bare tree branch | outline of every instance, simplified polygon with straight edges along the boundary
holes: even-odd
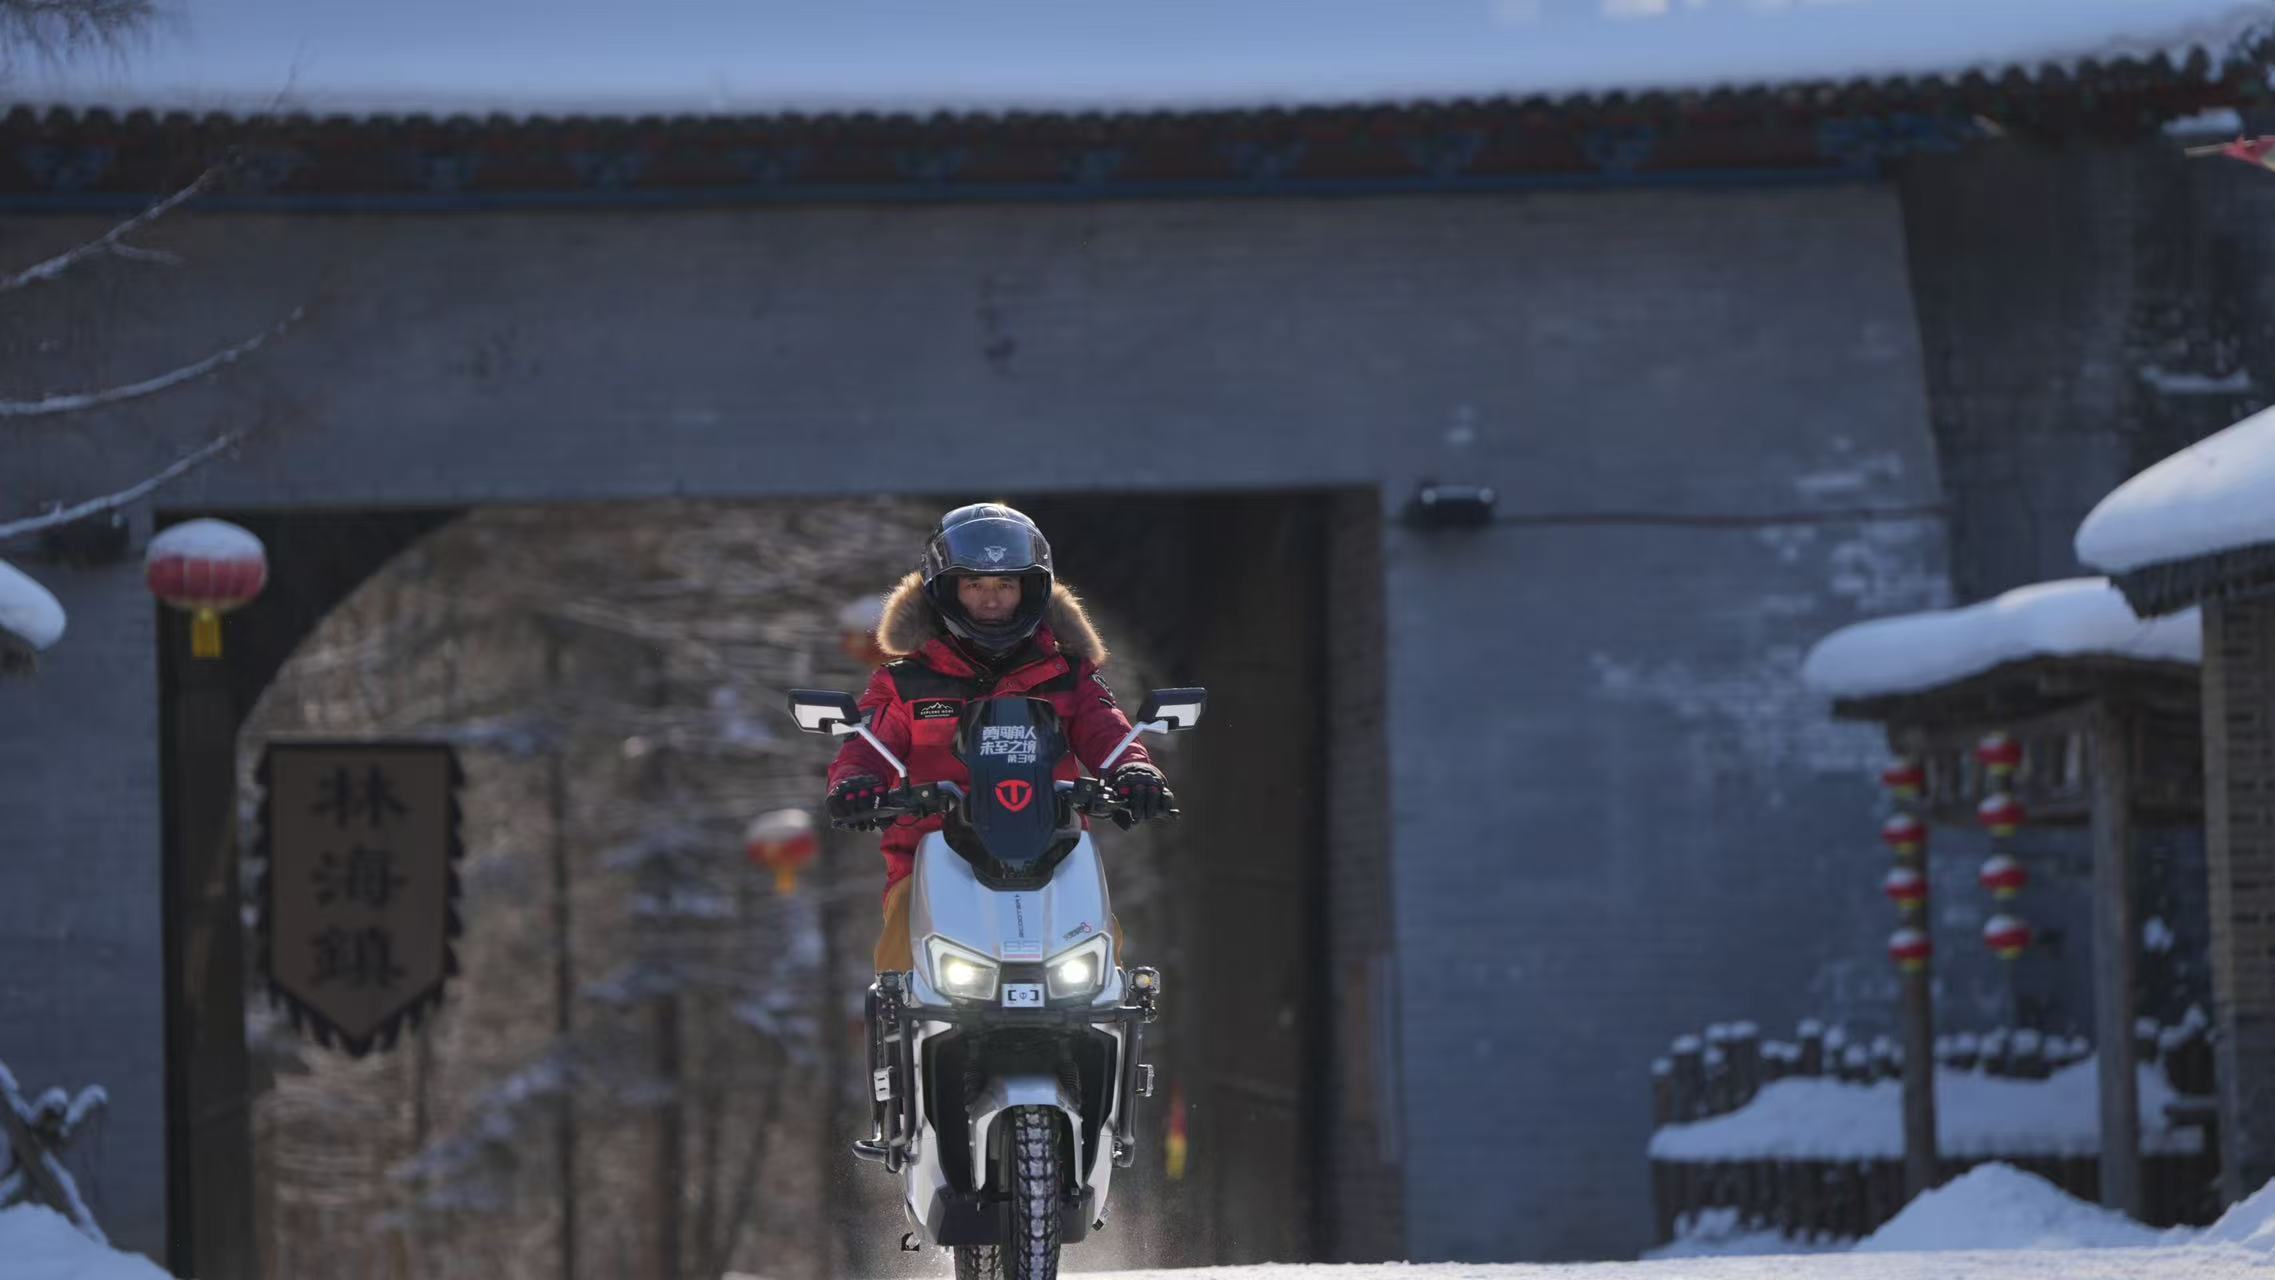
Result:
[[[0,417],[36,417],[73,413],[144,397],[195,379],[242,358],[282,332],[303,316],[303,308],[295,308],[287,317],[269,329],[193,363],[138,382],[87,392],[65,393],[28,401],[0,400]]]
[[[241,431],[227,434],[207,443],[159,472],[126,489],[43,514],[0,524],[0,541],[12,540],[126,505],[195,469],[243,439],[246,434]]]
[[[123,243],[123,238],[149,225],[210,187],[221,174],[221,166],[215,166],[206,170],[187,186],[131,218],[114,226],[104,235],[0,279],[0,293],[12,292],[34,283],[55,278],[80,261],[107,253],[130,257],[150,255],[150,251],[136,249]],[[0,0],[1,8],[11,0]]]
[[[0,0],[0,45],[27,49],[43,57],[53,58],[89,46],[116,47],[127,35],[145,25],[156,13],[151,0]]]

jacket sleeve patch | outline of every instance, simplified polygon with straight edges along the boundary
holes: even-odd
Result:
[[[911,715],[915,720],[922,721],[946,719],[954,719],[958,715],[959,707],[958,701],[953,699],[924,699],[915,701],[910,704]]]

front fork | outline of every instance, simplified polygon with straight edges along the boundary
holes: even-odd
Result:
[[[891,1171],[897,1173],[915,1153],[917,1138],[911,1082],[914,1078],[913,1025],[903,1015],[904,990],[901,973],[881,973],[867,993],[868,1029],[868,1061],[872,1115],[872,1140],[856,1146],[858,1152],[881,1161]]]
[[[1143,1062],[1144,1028],[1155,1020],[1161,984],[1158,972],[1150,967],[1136,967],[1127,972],[1128,1005],[1135,1008],[1137,1015],[1125,1024],[1125,1042],[1120,1064],[1119,1104],[1113,1139],[1113,1157],[1116,1168],[1129,1168],[1135,1163],[1136,1151],[1133,1133],[1137,1098],[1152,1098],[1154,1086],[1154,1067]]]
[[[911,1082],[915,1079],[913,1023],[905,1015],[905,991],[900,973],[881,974],[867,993],[869,1082],[872,1105],[872,1139],[855,1147],[864,1157],[878,1160],[896,1174],[916,1152],[917,1126]],[[1136,1154],[1134,1131],[1136,1099],[1154,1096],[1154,1067],[1143,1062],[1144,1028],[1157,1018],[1161,984],[1159,973],[1148,966],[1127,970],[1127,1004],[1122,1008],[1125,1038],[1119,1069],[1117,1117],[1113,1134],[1113,1156],[1116,1167],[1132,1167]]]

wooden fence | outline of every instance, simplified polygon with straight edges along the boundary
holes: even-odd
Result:
[[[1873,1233],[1905,1205],[1902,1157],[1899,1151],[1883,1158],[1837,1159],[1650,1160],[1657,1240],[1669,1243],[1680,1225],[1707,1209],[1735,1209],[1742,1229],[1779,1232],[1797,1240],[1857,1239]],[[1828,1078],[1861,1086],[1902,1076],[1902,1050],[1887,1036],[1855,1043],[1815,1022],[1803,1022],[1792,1041],[1763,1040],[1752,1023],[1721,1024],[1679,1039],[1652,1068],[1654,1126],[1695,1122],[1738,1111],[1771,1082],[1790,1077]],[[2150,1225],[2206,1224],[2220,1213],[2210,1028],[2194,1015],[2176,1027],[2143,1023],[2135,1029],[2135,1061],[2155,1064],[2182,1100],[2167,1108],[2165,1128],[2200,1130],[2201,1140],[2192,1152],[2143,1154],[2145,1217]],[[2025,1029],[1938,1037],[1936,1048],[1941,1067],[2007,1079],[2040,1080],[2093,1054],[2080,1037],[2049,1037]],[[2044,1177],[2081,1201],[2099,1202],[2098,1157],[2015,1153],[1974,1155],[1939,1161],[1939,1184],[1980,1164],[1999,1161]]]

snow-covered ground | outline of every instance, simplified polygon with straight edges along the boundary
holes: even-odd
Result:
[[[1647,1261],[1577,1266],[1486,1264],[1225,1267],[1162,1272],[1091,1272],[1093,1276],[1126,1280],[1677,1280],[2119,1280],[2224,1280],[2275,1274],[2275,1182],[2236,1206],[2211,1229],[2157,1232],[2072,1199],[2046,1181],[2003,1165],[1988,1165],[1916,1200],[1877,1234],[1852,1250],[1750,1254],[1747,1248],[1801,1248],[1763,1236],[1717,1236],[1709,1229]],[[0,1211],[0,1280],[163,1280],[164,1273],[145,1260],[98,1247],[46,1208],[22,1206]],[[1066,1262],[1078,1267],[1082,1246],[1072,1246]],[[945,1253],[938,1252],[940,1273],[951,1271]]]
[[[0,1280],[167,1280],[165,1271],[138,1255],[121,1253],[98,1245],[76,1230],[66,1218],[44,1207],[24,1205],[0,1211]]]
[[[2037,1249],[2138,1248],[2158,1245],[2161,1233],[2124,1215],[2074,1199],[2047,1180],[2000,1163],[1978,1167],[1955,1181],[1920,1196],[1854,1249],[1861,1253],[1931,1252],[2023,1248]]]
[[[1833,697],[1868,697],[1921,691],[1983,673],[2003,663],[2043,655],[2100,654],[2138,659],[2195,663],[2201,659],[2201,627],[2195,608],[2156,620],[2137,619],[2121,594],[2103,578],[2082,578],[2028,585],[1974,605],[1870,620],[1837,630],[1814,645],[1802,664],[1802,681],[1812,692]]]
[[[2186,559],[2275,540],[2275,409],[2268,408],[2148,467],[2104,498],[2082,522],[2074,539],[2078,559],[2101,570],[2122,573],[2155,563]]]

